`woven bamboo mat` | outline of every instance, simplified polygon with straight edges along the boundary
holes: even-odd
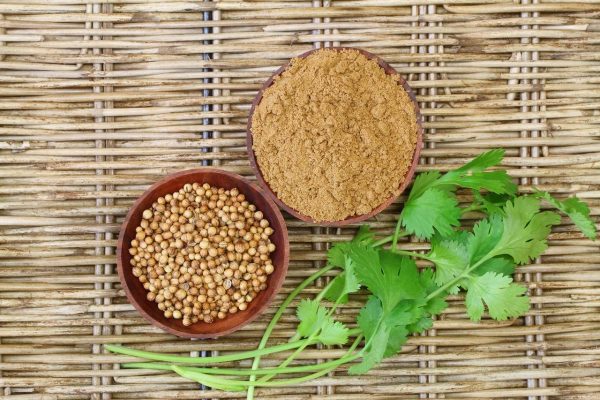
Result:
[[[534,185],[562,196],[576,194],[590,203],[596,220],[600,211],[600,3],[592,1],[398,0],[231,1],[123,0],[1,0],[0,5],[0,347],[0,394],[10,399],[163,399],[240,398],[233,394],[205,390],[172,374],[119,370],[117,363],[128,358],[103,353],[103,343],[121,343],[153,350],[203,355],[254,348],[272,311],[241,331],[218,341],[183,341],[149,326],[126,301],[115,272],[114,253],[119,224],[131,203],[147,186],[169,172],[208,165],[251,176],[244,146],[245,122],[249,104],[261,82],[290,57],[315,47],[338,45],[362,47],[383,57],[405,75],[417,93],[425,120],[426,142],[420,171],[450,168],[489,148],[506,147],[505,165],[526,193]],[[529,284],[534,305],[527,316],[517,321],[469,323],[458,297],[427,334],[412,338],[402,352],[365,376],[349,377],[343,370],[299,386],[257,391],[260,399],[375,399],[433,398],[600,399],[600,245],[583,238],[565,223],[551,237],[551,248],[536,263],[520,267],[516,278]],[[288,217],[292,250],[290,270],[282,296],[322,265],[327,247],[333,242],[350,238],[354,230],[311,227]],[[391,231],[399,202],[371,222],[383,233]],[[340,350],[315,349],[303,353],[303,362],[317,362],[341,354]],[[291,309],[275,333],[276,340],[285,341],[295,327]],[[352,302],[340,311],[350,317],[360,305]],[[425,245],[414,240],[403,243],[406,248],[425,249]],[[306,292],[315,293],[326,283],[327,277]]]

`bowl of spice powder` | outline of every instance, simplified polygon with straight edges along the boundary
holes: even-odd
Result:
[[[336,47],[312,50],[298,56],[282,67],[264,84],[252,104],[247,127],[247,147],[251,163],[259,182],[283,209],[301,220],[327,226],[341,226],[362,221],[375,215],[390,205],[411,181],[420,153],[423,132],[420,113],[414,93],[406,82],[391,66],[375,55],[360,49]]]

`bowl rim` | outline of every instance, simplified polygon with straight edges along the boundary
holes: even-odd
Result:
[[[256,319],[267,309],[281,289],[287,275],[290,255],[289,240],[287,226],[281,212],[277,206],[261,187],[237,174],[216,168],[207,167],[190,169],[173,173],[162,178],[146,189],[143,194],[139,196],[131,206],[121,225],[116,247],[117,270],[121,285],[129,302],[141,314],[143,318],[151,324],[171,334],[184,338],[214,339],[231,333],[238,330]],[[125,241],[125,234],[127,226],[133,222],[133,214],[154,191],[174,179],[187,176],[193,176],[199,173],[221,175],[225,175],[236,181],[240,181],[254,189],[272,209],[276,220],[279,225],[283,243],[283,264],[275,266],[280,271],[277,279],[269,283],[275,286],[273,291],[258,308],[243,321],[227,329],[213,333],[192,333],[178,330],[154,318],[143,309],[137,297],[133,294],[125,277],[122,252],[128,252],[129,246]]]
[[[420,154],[423,144],[423,121],[421,112],[413,90],[401,74],[397,72],[394,68],[378,56],[360,48],[341,46],[334,46],[312,49],[294,57],[275,71],[263,84],[254,98],[249,112],[246,130],[246,145],[251,167],[260,185],[276,204],[290,214],[304,222],[322,226],[340,227],[361,222],[373,217],[388,207],[403,193],[412,180],[419,162]],[[398,192],[390,197],[368,213],[360,215],[351,216],[343,220],[335,221],[317,221],[289,206],[281,200],[271,188],[264,178],[255,156],[253,148],[252,120],[256,108],[262,99],[265,90],[273,84],[274,80],[284,72],[295,58],[305,58],[314,53],[324,49],[333,51],[354,50],[359,52],[368,58],[376,61],[385,72],[390,75],[395,75],[399,78],[398,82],[408,94],[415,110],[417,127],[417,139],[411,164],[405,175],[404,179],[400,185]]]

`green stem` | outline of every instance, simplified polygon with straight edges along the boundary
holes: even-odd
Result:
[[[390,235],[385,237],[384,237],[376,241],[372,244],[373,247],[377,247],[388,243],[393,241],[394,235]],[[404,231],[400,231],[398,234],[397,238],[405,237],[410,235],[408,232]]]
[[[401,229],[402,213],[401,213],[396,224],[392,240],[392,244],[391,248],[394,249],[396,249],[398,240],[400,236]]]
[[[433,260],[428,256],[424,254],[415,252],[398,249],[392,249],[392,253],[393,252],[400,255],[404,255],[410,257],[415,257],[431,261]]]
[[[189,369],[205,374],[224,375],[239,376],[256,374],[257,375],[280,374],[289,374],[316,371],[333,366],[337,366],[346,362],[348,362],[360,357],[362,355],[356,354],[349,356],[345,356],[339,359],[334,360],[319,364],[315,364],[289,367],[260,368],[256,370],[227,368],[209,367],[186,367]],[[147,362],[133,362],[120,365],[124,368],[133,368],[155,370],[161,370],[172,371],[173,364],[167,364]]]
[[[303,345],[309,340],[305,339],[299,341],[286,343],[266,348],[257,349],[249,351],[219,356],[205,357],[200,358],[157,353],[128,348],[120,346],[110,345],[105,345],[106,349],[114,353],[132,356],[149,360],[189,364],[207,364],[237,361],[245,359],[294,349]],[[314,344],[315,342],[309,344]]]
[[[464,214],[471,211],[479,211],[483,209],[482,205],[473,203],[473,204],[461,209],[461,213]]]
[[[495,255],[492,251],[482,258],[477,262],[471,266],[465,269],[462,273],[439,288],[437,289],[426,297],[426,300],[429,300],[435,297],[441,293],[445,291],[456,284],[461,280],[467,277],[472,271],[478,267],[483,263],[488,260],[494,257]]]
[[[327,265],[307,278],[291,292],[281,305],[267,326],[259,344],[256,350],[261,350],[265,347],[276,324],[289,305],[302,290],[328,271],[332,270],[336,266]],[[257,370],[260,362],[260,355],[256,355],[254,359],[250,370]],[[247,393],[247,400],[254,400],[254,386],[249,386]],[[256,379],[256,375],[251,375],[248,382],[253,383]]]
[[[340,365],[347,363],[361,357],[362,353],[352,354],[362,340],[362,335],[359,335],[343,357],[336,360],[332,361],[330,366],[319,371],[311,374],[295,378],[285,379],[269,382],[237,380],[227,379],[209,375],[194,371],[194,368],[173,366],[173,370],[182,376],[196,381],[200,383],[208,385],[215,384],[224,387],[228,387],[236,391],[240,387],[248,387],[248,389],[255,387],[272,387],[287,386],[311,380],[324,375],[332,371]]]
[[[328,290],[333,286],[334,280],[332,279],[321,291],[315,298],[314,300],[318,302],[320,302],[327,293]],[[299,340],[301,336],[297,331],[289,340],[289,342],[293,342]]]
[[[281,363],[280,362],[279,368],[284,368],[288,366],[309,344],[304,345],[299,347],[291,354]],[[335,311],[341,300],[343,295],[338,297],[333,305],[329,310],[326,317],[330,317]],[[316,298],[315,301],[320,301],[326,292],[333,284],[333,280],[331,280]],[[321,328],[315,329],[307,339],[307,340],[311,341],[316,339]],[[258,381],[264,382],[268,381],[274,377],[276,373],[264,376]]]

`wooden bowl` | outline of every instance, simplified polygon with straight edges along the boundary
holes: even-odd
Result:
[[[289,67],[290,61],[278,69],[262,86],[252,103],[248,119],[247,126],[246,144],[251,166],[254,171],[258,181],[273,200],[283,209],[300,220],[311,223],[315,223],[322,226],[343,226],[358,223],[376,215],[392,204],[397,197],[403,192],[411,181],[418,163],[421,149],[423,145],[423,132],[422,117],[420,111],[414,92],[403,77],[396,72],[394,68],[377,56],[371,53],[361,49],[349,47],[328,47],[327,49],[338,51],[345,50],[354,50],[358,51],[369,59],[375,60],[385,71],[389,75],[396,75],[400,78],[398,82],[408,94],[413,103],[417,119],[417,141],[412,160],[412,163],[399,187],[399,191],[367,214],[352,216],[340,221],[335,221],[315,222],[311,217],[307,216],[292,208],[282,201],[270,187],[264,178],[256,159],[253,148],[252,122],[253,114],[255,109],[262,99],[263,93],[274,81],[279,76]],[[304,58],[321,49],[314,49],[298,55],[296,58]]]
[[[256,186],[238,175],[220,170],[208,168],[201,168],[176,173],[168,176],[153,185],[133,204],[122,225],[117,246],[117,266],[120,280],[129,301],[150,323],[168,332],[181,337],[194,338],[215,338],[233,332],[257,318],[267,307],[281,287],[286,276],[289,259],[289,246],[287,229],[281,213],[275,204]],[[185,183],[205,183],[227,189],[236,187],[253,204],[262,212],[274,231],[270,239],[277,248],[271,255],[275,271],[268,277],[267,288],[259,293],[246,309],[209,324],[200,322],[185,327],[181,320],[165,318],[155,302],[146,299],[147,292],[140,281],[133,275],[129,251],[131,241],[135,236],[135,230],[141,221],[143,211],[151,207],[153,202],[159,197],[179,190]]]

